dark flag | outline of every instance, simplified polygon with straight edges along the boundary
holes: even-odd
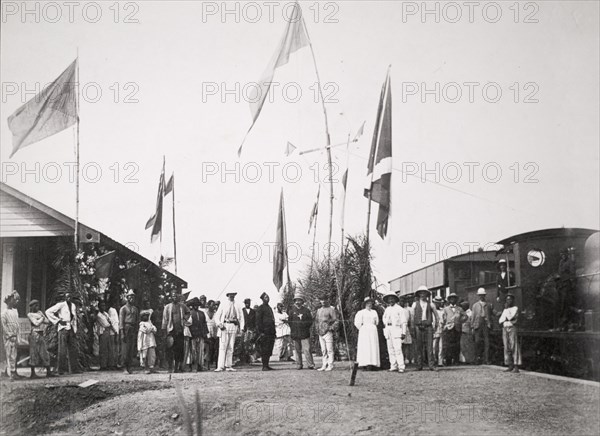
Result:
[[[151,235],[151,242],[153,242],[160,236],[162,229],[162,221],[163,201],[165,189],[165,161],[163,157],[163,166],[159,181],[155,214],[147,221],[145,228],[147,229],[152,228]]]
[[[342,179],[342,190],[340,204],[340,223],[342,230],[344,227],[344,222],[345,206],[346,194],[347,190],[348,168],[347,168],[344,173]]]
[[[311,213],[309,223],[309,228],[308,232],[310,235],[310,232],[313,226],[314,221],[316,226],[316,220],[318,213],[318,206],[320,194],[320,184],[319,186],[316,200],[311,211]]]
[[[287,263],[287,243],[284,204],[283,191],[282,189],[280,197],[279,213],[278,218],[276,234],[276,243],[273,258],[273,282],[276,287],[277,291],[279,291],[283,284],[283,271],[286,267]],[[289,269],[288,271],[288,283],[289,281]]]
[[[391,182],[392,160],[392,107],[391,84],[390,72],[388,67],[386,79],[382,88],[368,165],[368,175],[371,181],[369,189],[365,189],[365,196],[375,202],[379,204],[379,208],[376,229],[382,239],[387,235],[388,220],[391,210]]]
[[[113,259],[114,259],[116,252],[114,249],[113,251],[109,252],[98,257],[95,262],[95,276],[99,279],[108,278],[111,276],[112,272]]]

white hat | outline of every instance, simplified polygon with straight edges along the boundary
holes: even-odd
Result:
[[[418,290],[414,293],[417,294],[420,292],[426,292],[426,293],[430,294],[430,292],[426,285],[422,285],[417,289]]]
[[[134,291],[130,289],[126,294],[126,297],[132,296],[136,296],[135,295]]]
[[[477,291],[477,295],[486,295],[486,292],[484,288],[479,288]]]
[[[506,260],[505,259],[501,259],[497,262],[500,263],[506,263]]]
[[[399,298],[398,296],[395,292],[391,291],[389,291],[383,295],[383,300],[386,301],[390,297],[395,297],[397,302],[398,300],[399,302]]]

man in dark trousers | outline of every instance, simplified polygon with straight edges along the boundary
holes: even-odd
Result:
[[[433,335],[439,321],[437,311],[435,305],[429,301],[430,292],[426,286],[422,285],[418,289],[415,294],[418,300],[413,303],[412,309],[414,316],[413,320],[415,328],[415,346],[417,370],[423,370],[423,364],[424,356],[426,353],[428,366],[431,371],[436,371],[435,364],[436,360],[433,353]]]
[[[313,319],[310,310],[304,306],[304,298],[297,293],[294,298],[294,304],[289,312],[289,322],[291,330],[291,338],[294,344],[296,357],[297,369],[303,369],[303,354],[309,369],[314,369],[314,363],[310,348],[310,335]]]
[[[459,365],[460,345],[460,339],[462,332],[462,324],[467,321],[468,317],[460,306],[457,305],[458,299],[458,294],[452,293],[447,297],[449,305],[445,307],[442,317],[443,333],[443,353],[446,366]]]
[[[244,319],[243,342],[243,352],[242,357],[243,363],[251,364],[255,359],[254,341],[256,336],[256,314],[255,310],[251,308],[251,300],[248,298],[243,301],[245,306],[242,310]]]
[[[139,323],[139,309],[134,305],[135,299],[135,293],[130,289],[126,295],[127,303],[120,308],[119,317],[121,340],[121,364],[125,369],[125,373],[131,374],[131,365],[135,359],[137,352],[137,339]]]
[[[269,366],[269,361],[272,354],[276,335],[274,315],[272,309],[269,305],[269,296],[264,292],[260,297],[263,303],[256,311],[256,316],[257,344],[260,348],[262,367],[262,371],[268,371],[274,369]]]

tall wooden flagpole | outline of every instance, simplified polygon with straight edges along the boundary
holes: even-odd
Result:
[[[311,52],[317,80],[320,100],[321,100],[324,116],[326,136],[326,147],[330,189],[330,206],[329,229],[328,238],[327,259],[328,271],[330,267],[331,253],[331,245],[333,222],[333,205],[334,199],[331,148],[331,143],[329,129],[328,118],[324,99],[322,90],[322,86],[312,43],[308,34],[308,30],[305,22],[301,14],[299,19],[302,19],[302,23],[306,34]],[[302,14],[300,7],[298,6],[299,13]]]
[[[177,276],[177,259],[176,236],[176,230],[175,207],[175,181],[174,174],[173,172],[172,179],[172,203],[173,225],[173,234],[174,256],[174,267],[175,273]]]
[[[77,125],[76,126],[76,200],[75,221],[74,238],[75,252],[77,253],[79,246],[79,194],[80,172],[80,117],[79,113],[80,99],[80,86],[79,63],[78,48],[77,48],[76,85],[77,89],[76,106]]]

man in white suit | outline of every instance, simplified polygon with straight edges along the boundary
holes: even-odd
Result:
[[[384,303],[388,304],[382,318],[384,326],[384,335],[386,339],[390,363],[390,371],[396,371],[403,373],[405,369],[405,364],[402,349],[402,342],[406,337],[406,332],[409,320],[409,311],[398,304],[399,298],[392,290],[383,296]]]
[[[215,317],[215,321],[218,327],[219,347],[217,368],[214,372],[229,371],[236,371],[232,368],[233,364],[233,353],[236,336],[244,329],[244,318],[242,310],[235,302],[236,292],[228,292],[226,295],[228,300],[220,305]]]

